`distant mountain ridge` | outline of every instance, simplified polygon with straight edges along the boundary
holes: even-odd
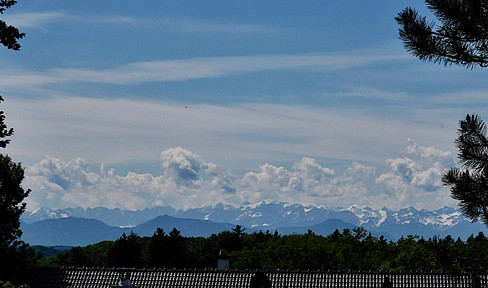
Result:
[[[294,233],[304,233],[310,229],[318,234],[326,234],[338,228],[364,227],[367,231],[371,231],[376,236],[383,235],[392,240],[408,235],[419,235],[426,238],[437,236],[443,237],[450,235],[454,238],[460,237],[464,239],[481,231],[488,235],[487,230],[481,223],[472,223],[465,219],[459,210],[447,206],[433,211],[423,209],[419,210],[412,207],[394,211],[384,208],[377,210],[371,208],[354,205],[347,208],[330,208],[323,206],[318,207],[280,202],[263,202],[253,205],[234,206],[221,204],[209,207],[197,208],[186,210],[179,210],[169,207],[158,207],[135,211],[103,208],[103,207],[85,209],[81,208],[53,209],[42,208],[30,213],[24,213],[22,217],[25,237],[31,237],[29,230],[29,225],[41,225],[39,221],[49,223],[54,226],[61,225],[62,221],[51,221],[67,218],[82,218],[100,221],[97,225],[93,225],[88,228],[84,226],[78,229],[88,229],[92,234],[96,234],[92,228],[99,227],[102,232],[98,235],[111,235],[108,239],[115,239],[123,233],[135,232],[142,236],[150,236],[160,224],[168,231],[175,227],[186,236],[206,236],[225,230],[231,230],[236,224],[246,227],[248,232],[262,230],[278,231],[283,234]],[[111,228],[102,229],[101,223]],[[52,243],[56,245],[64,245],[67,243]],[[90,238],[81,235],[80,238]],[[73,226],[79,225],[74,222]],[[56,228],[61,230],[65,228]]]
[[[40,208],[32,212],[26,212],[21,216],[21,220],[27,223],[32,223],[43,220],[73,217],[99,220],[110,226],[127,227],[136,226],[162,215],[166,215],[181,218],[208,220],[219,223],[226,223],[237,224],[248,227],[267,227],[274,229],[281,227],[302,226],[317,224],[329,219],[340,219],[358,226],[376,227],[386,224],[407,224],[415,222],[438,229],[445,229],[467,221],[457,209],[448,206],[432,211],[423,209],[419,210],[412,207],[395,211],[384,208],[377,210],[371,208],[354,205],[347,208],[330,208],[323,206],[316,207],[297,204],[290,204],[283,202],[262,202],[257,204],[237,206],[226,205],[220,203],[214,206],[210,206],[185,210],[179,210],[168,206],[150,208],[134,211],[100,207],[94,208],[80,208],[82,207],[59,209]]]
[[[167,215],[163,216],[159,216],[147,222],[135,227],[125,227],[125,228],[109,226],[98,220],[72,217],[43,220],[30,224],[24,222],[20,224],[23,232],[21,239],[27,243],[32,245],[55,246],[85,246],[107,240],[113,241],[120,237],[124,232],[127,235],[133,232],[140,236],[150,236],[155,232],[157,228],[161,228],[168,233],[174,228],[177,228],[183,236],[194,236],[207,237],[213,234],[217,234],[222,231],[228,231],[235,227],[231,224],[216,223],[209,221],[204,221],[193,219],[188,219],[176,218]]]

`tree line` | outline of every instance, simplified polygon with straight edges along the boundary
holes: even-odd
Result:
[[[37,256],[36,265],[47,267],[58,267],[63,266],[161,268],[216,268],[219,251],[224,248],[228,251],[231,269],[274,269],[346,270],[443,271],[455,273],[463,271],[474,272],[487,271],[488,239],[482,232],[465,240],[454,239],[450,236],[425,239],[414,235],[403,237],[396,241],[388,241],[382,236],[378,238],[361,228],[338,230],[327,236],[318,235],[309,230],[306,234],[282,235],[276,232],[264,231],[248,233],[239,225],[230,231],[224,231],[206,238],[202,237],[185,237],[175,228],[168,233],[159,227],[151,237],[141,237],[134,233],[124,234],[115,241],[106,241],[84,247],[74,247],[55,256],[45,257]]]

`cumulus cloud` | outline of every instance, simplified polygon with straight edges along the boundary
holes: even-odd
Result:
[[[366,203],[370,204],[366,197],[368,197],[372,188],[376,174],[376,169],[375,167],[353,162],[341,176],[334,179],[333,187],[336,187],[337,195],[341,195],[341,196],[346,198],[349,203]]]
[[[245,201],[256,202],[267,200],[272,201],[304,202],[317,204],[311,199],[331,196],[338,191],[332,188],[335,182],[345,186],[354,181],[350,174],[361,174],[360,169],[351,168],[343,176],[336,178],[332,169],[322,167],[314,159],[305,157],[290,169],[269,164],[262,164],[258,172],[248,172],[240,178],[227,172],[219,172],[215,164],[205,161],[198,155],[181,147],[176,147],[161,152],[161,164],[163,171],[161,175],[141,174],[130,172],[125,176],[117,175],[114,169],[107,169],[103,164],[98,172],[91,170],[90,165],[81,158],[65,161],[47,156],[42,160],[26,169],[26,186],[33,190],[27,201],[31,209],[41,206],[56,207],[75,206],[92,207],[101,205],[129,209],[140,209],[156,205],[169,205],[179,208],[185,208],[215,204],[219,202],[238,205]]]
[[[296,197],[294,197],[293,193],[302,189],[302,183],[300,183],[301,179],[297,177],[295,173],[289,171],[283,167],[278,167],[267,163],[262,165],[259,172],[247,172],[237,183],[240,190],[247,194],[250,202],[253,203],[263,199],[285,199],[288,201]]]
[[[149,205],[152,197],[155,192],[153,188],[155,179],[152,175],[144,174],[129,173],[125,176],[116,175],[113,169],[106,171],[103,165],[99,173],[92,171],[86,161],[80,158],[68,161],[63,161],[59,159],[47,156],[38,163],[26,168],[25,175],[25,185],[33,191],[27,200],[30,206],[35,207],[44,206],[56,208],[70,206],[75,206],[92,207],[101,205],[111,207],[121,207],[129,209],[134,209],[145,205]]]
[[[164,172],[159,176],[129,172],[124,176],[118,175],[114,169],[108,169],[102,164],[99,172],[92,171],[89,164],[81,158],[65,161],[52,157],[46,156],[40,162],[26,168],[25,186],[33,190],[27,201],[31,209],[42,206],[57,208],[69,206],[96,207],[96,206],[117,207],[127,209],[140,209],[157,205],[169,205],[179,208],[186,208],[201,205],[209,205],[215,202],[232,202],[230,198],[235,197],[235,188],[226,174],[218,174],[216,165],[202,160],[200,156],[180,147],[165,150],[161,154],[161,164]]]
[[[386,206],[393,209],[412,205],[422,208],[428,208],[426,199],[439,199],[446,202],[448,193],[443,194],[441,178],[446,166],[441,165],[450,157],[449,153],[429,147],[418,146],[412,139],[406,151],[413,157],[387,159],[389,171],[378,176],[376,167],[356,162],[352,163],[340,173],[321,165],[314,158],[304,157],[289,168],[268,163],[262,164],[257,171],[249,171],[240,176],[232,174],[203,159],[199,155],[181,147],[172,148],[162,151],[160,159],[162,170],[161,175],[143,174],[129,172],[124,176],[118,175],[114,169],[101,165],[98,172],[93,171],[85,160],[81,158],[65,161],[47,156],[37,164],[27,167],[25,186],[33,190],[27,200],[30,210],[42,206],[55,208],[71,206],[94,207],[98,206],[115,207],[126,209],[141,209],[154,206],[169,205],[178,208],[198,207],[220,203],[239,205],[245,202],[255,203],[263,201],[281,201],[311,205],[348,206],[354,204],[366,205],[376,208]]]
[[[201,180],[200,174],[201,170],[207,173],[213,173],[217,167],[214,164],[203,161],[199,156],[181,147],[177,147],[166,150],[161,153],[162,168],[164,172],[163,177],[165,179],[170,180],[179,185],[184,185],[193,184],[200,180]]]
[[[408,158],[398,158],[394,159],[388,159],[387,162],[391,168],[391,172],[380,175],[377,180],[378,183],[383,183],[388,187],[395,191],[402,190],[408,190],[418,188],[428,191],[436,191],[442,186],[441,179],[444,169],[437,163],[433,163],[433,166],[425,169],[419,164],[413,160]]]
[[[282,166],[276,166],[268,163],[261,165],[259,171],[255,172],[248,172],[243,176],[237,179],[235,183],[236,193],[244,196],[245,200],[254,203],[261,201],[285,201],[291,203],[300,203],[308,205],[323,205],[346,206],[366,198],[371,187],[374,183],[376,171],[374,167],[354,162],[342,173],[336,173],[336,170],[321,166],[314,158],[304,157],[300,161],[296,163],[289,169]]]
[[[392,197],[397,199],[400,205],[403,203],[412,203],[412,198],[417,198],[419,202],[426,197],[436,197],[436,195],[427,195],[430,194],[436,194],[440,197],[448,195],[443,187],[442,180],[442,176],[449,167],[453,163],[450,151],[445,151],[432,147],[426,147],[418,145],[413,139],[408,140],[407,152],[411,157],[388,159],[386,161],[389,166],[390,171],[381,175],[376,179],[376,183],[384,185],[388,191],[392,193]]]
[[[426,159],[435,163],[440,163],[445,165],[449,165],[449,166],[453,164],[452,159],[452,153],[449,151],[445,151],[438,149],[434,147],[429,147],[419,146],[413,139],[409,138],[408,140],[409,144],[407,147],[407,153],[421,158]]]

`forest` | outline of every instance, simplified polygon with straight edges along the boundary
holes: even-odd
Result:
[[[362,228],[338,230],[327,236],[318,235],[309,230],[306,234],[281,235],[276,232],[264,231],[247,233],[239,224],[234,229],[215,234],[207,238],[199,237],[183,237],[175,227],[168,233],[158,228],[151,237],[141,237],[134,233],[124,234],[115,241],[106,241],[84,247],[75,247],[54,256],[44,257],[38,253],[37,265],[44,267],[74,266],[85,267],[186,268],[216,268],[219,249],[226,249],[229,253],[231,269],[273,268],[286,269],[337,270],[445,271],[454,273],[462,271],[480,272],[486,270],[486,255],[488,255],[488,238],[482,233],[470,237],[464,241],[450,237],[440,238],[436,237],[427,239],[412,235],[401,238],[397,241],[388,241],[382,237],[376,238]]]

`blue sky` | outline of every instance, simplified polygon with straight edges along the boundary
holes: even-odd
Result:
[[[235,205],[265,201],[285,201],[305,204],[347,207],[354,204],[395,209],[411,206],[430,209],[455,204],[440,181],[441,174],[455,163],[456,150],[453,143],[458,123],[468,113],[476,113],[487,120],[487,83],[484,70],[442,66],[413,59],[402,47],[394,16],[408,5],[426,13],[424,1],[248,1],[237,3],[226,1],[39,1],[21,1],[2,16],[26,34],[20,53],[1,49],[0,84],[8,125],[15,127],[15,135],[6,152],[26,167],[25,187],[33,190],[27,201],[29,211],[38,207],[99,206],[139,209],[156,205],[169,205],[180,208],[194,207],[222,202]]]

